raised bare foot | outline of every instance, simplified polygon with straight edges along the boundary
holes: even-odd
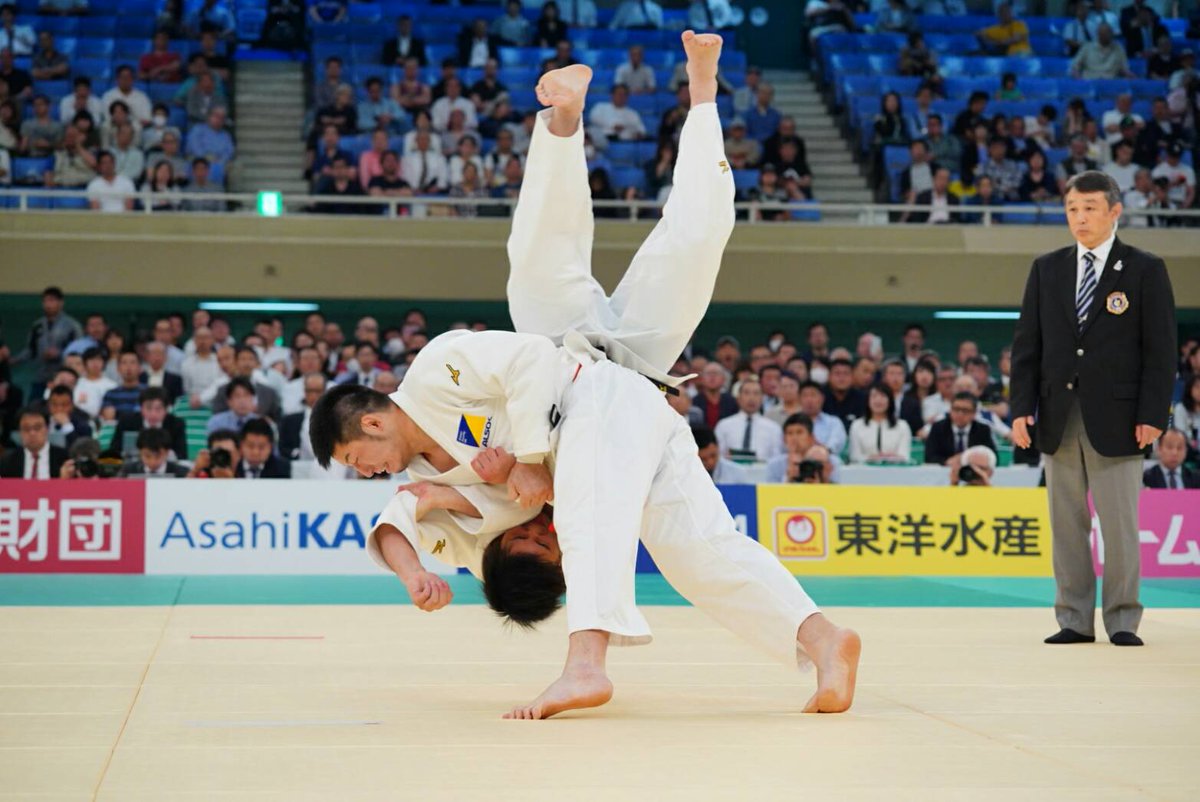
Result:
[[[697,34],[690,30],[682,33],[682,42],[688,59],[686,69],[688,76],[692,105],[707,102],[715,102],[717,87],[716,78],[718,70],[718,64],[723,42],[722,37],[716,34]]]
[[[529,705],[517,707],[502,717],[506,719],[534,720],[547,718],[568,710],[597,707],[607,703],[613,696],[613,685],[603,672],[584,672],[568,670]]]
[[[585,65],[576,64],[548,72],[539,80],[536,89],[537,100],[544,106],[558,108],[578,115],[582,113],[586,95],[593,74],[591,68]]]
[[[854,631],[847,628],[837,628],[829,636],[830,641],[822,651],[820,658],[815,660],[819,688],[804,708],[804,713],[840,713],[850,709],[855,691],[857,669],[861,651],[861,637]]]

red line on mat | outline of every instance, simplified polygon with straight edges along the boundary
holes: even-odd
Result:
[[[262,636],[204,635],[191,635],[189,639],[208,640],[323,640],[326,636]]]

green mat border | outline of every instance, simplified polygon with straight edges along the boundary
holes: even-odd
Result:
[[[0,575],[0,606],[102,607],[115,606],[234,605],[334,605],[407,604],[409,600],[402,583],[390,576],[312,576],[246,575],[178,576],[49,574],[45,575]],[[905,607],[1051,607],[1054,601],[1054,581],[1049,578],[939,577],[820,577],[800,578],[809,594],[822,606]],[[1141,597],[1147,608],[1200,608],[1200,579],[1143,579]],[[637,583],[638,603],[653,606],[676,606],[688,604],[659,574],[638,574]],[[483,604],[478,582],[466,574],[447,577],[455,595],[455,604]]]

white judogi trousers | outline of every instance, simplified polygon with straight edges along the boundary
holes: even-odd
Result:
[[[639,536],[671,585],[694,605],[774,659],[791,665],[808,660],[797,648],[797,629],[818,608],[769,550],[739,532],[721,496],[701,464],[690,428],[649,381],[596,353],[582,356],[579,375],[564,395],[555,474],[555,518],[567,587],[567,617],[570,632],[594,629],[610,632],[614,646],[650,642],[651,630],[636,605],[634,578]],[[715,103],[694,107],[682,132],[673,188],[662,219],[642,246],[611,300],[590,273],[593,222],[581,130],[571,138],[551,135],[539,114],[510,241],[509,307],[518,331],[541,333],[560,343],[569,331],[622,344],[658,370],[667,371],[682,351],[707,308],[726,241],[733,227],[733,181],[727,169]]]

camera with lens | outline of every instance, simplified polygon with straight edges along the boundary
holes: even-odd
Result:
[[[210,464],[213,469],[232,469],[232,456],[229,451],[221,448],[216,448],[210,454]]]
[[[822,482],[824,467],[821,461],[806,459],[798,463],[798,474],[795,481],[799,483],[818,483]]]
[[[959,470],[959,482],[968,484],[980,482],[982,478],[980,474],[970,465],[963,465]]]
[[[101,458],[96,458],[88,456],[81,456],[74,459],[75,473],[80,478],[113,478],[119,475],[121,464],[120,460]]]

